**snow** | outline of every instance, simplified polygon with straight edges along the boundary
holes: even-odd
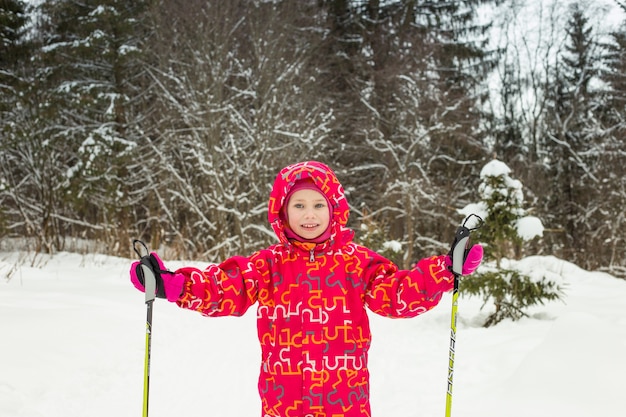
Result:
[[[484,200],[477,203],[471,203],[456,211],[466,217],[475,214],[484,220],[488,218],[489,214],[489,208],[486,200],[492,198],[494,193],[498,193],[504,197],[510,197],[511,202],[502,201],[496,204],[506,207],[507,204],[512,204],[518,207],[510,207],[511,212],[519,217],[515,222],[515,226],[517,234],[522,240],[529,241],[537,237],[543,236],[544,227],[540,219],[534,216],[527,215],[525,210],[522,208],[524,198],[522,189],[524,185],[518,180],[512,179],[509,175],[512,171],[504,162],[494,159],[486,164],[481,170],[480,177],[483,181],[479,187],[480,196]],[[495,188],[486,180],[491,177],[502,177],[503,181],[503,186]]]
[[[49,257],[12,252],[0,254],[0,333],[2,340],[0,359],[0,417],[60,417],[139,416],[142,408],[146,310],[142,295],[127,281],[130,260],[93,254],[85,255],[62,253]],[[602,273],[585,271],[570,263],[550,256],[533,256],[518,262],[519,268],[561,278],[565,286],[565,302],[553,302],[531,309],[531,317],[515,322],[506,321],[486,330],[479,325],[489,312],[480,310],[481,299],[459,298],[452,415],[468,417],[591,416],[615,417],[624,415],[621,378],[626,371],[626,282]],[[150,416],[213,416],[246,417],[261,415],[256,388],[260,351],[257,345],[254,310],[240,318],[206,318],[159,299],[154,304],[150,394]],[[415,319],[394,320],[371,315],[373,345],[370,352],[371,388],[373,416],[427,417],[444,415],[448,357],[451,299],[448,293],[437,308]],[[165,265],[174,269],[185,263],[169,261]]]
[[[482,183],[479,188],[479,191],[483,199],[487,199],[491,198],[493,193],[498,193],[506,198],[511,192],[513,199],[513,201],[520,205],[523,203],[522,183],[518,180],[512,178],[508,175],[512,172],[508,165],[501,161],[494,159],[486,164],[481,170],[480,177],[484,182],[489,177],[502,177],[504,181],[503,187],[495,189],[486,182]]]
[[[540,237],[543,236],[544,227],[540,219],[534,216],[527,216],[517,220],[516,225],[516,230],[518,235],[525,241],[529,241],[536,237]]]
[[[456,211],[462,215],[466,218],[471,215],[474,214],[478,216],[484,220],[488,217],[488,209],[485,203],[481,201],[477,203],[471,203],[460,209]]]
[[[511,173],[511,169],[504,162],[494,159],[487,163],[481,170],[480,174],[480,178],[483,179],[487,177],[494,177],[503,176],[507,177]]]
[[[402,243],[396,240],[390,240],[392,241],[387,241],[383,243],[383,249],[388,249],[395,253],[399,253],[403,250],[402,245]]]

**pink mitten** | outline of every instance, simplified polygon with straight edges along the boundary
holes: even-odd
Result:
[[[156,296],[160,298],[165,298],[171,302],[177,301],[182,292],[185,278],[182,274],[173,272],[166,269],[163,263],[156,253],[150,253],[148,261],[156,279]],[[131,264],[130,273],[130,279],[132,284],[139,290],[143,292],[145,291],[143,272],[140,261],[136,261]]]
[[[479,244],[475,244],[468,250],[462,268],[462,275],[469,275],[473,273],[478,268],[482,261],[483,257],[483,247]],[[452,265],[452,259],[448,254],[445,259],[447,265],[450,266]]]
[[[482,261],[483,257],[483,247],[479,244],[477,244],[472,246],[468,252],[463,265],[462,270],[462,275],[469,275],[473,273],[478,268]]]

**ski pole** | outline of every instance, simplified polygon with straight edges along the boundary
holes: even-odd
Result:
[[[140,266],[143,274],[145,295],[145,301],[147,310],[146,327],[145,352],[144,365],[144,380],[143,403],[143,417],[148,417],[149,390],[150,374],[151,343],[152,327],[152,314],[156,291],[156,278],[149,261],[149,252],[145,244],[138,240],[133,240],[133,248],[140,258]],[[140,250],[137,249],[137,243],[141,244],[145,250],[146,255],[142,256]]]
[[[452,394],[454,365],[456,344],[456,335],[457,331],[456,327],[458,306],[459,288],[459,278],[462,274],[463,265],[467,254],[469,243],[470,232],[476,229],[482,225],[483,219],[474,214],[470,214],[465,220],[462,225],[456,231],[454,240],[451,247],[452,270],[454,277],[454,284],[452,298],[451,325],[450,338],[448,371],[446,405],[446,417],[451,417]],[[478,217],[479,225],[471,229],[465,226],[471,217]]]

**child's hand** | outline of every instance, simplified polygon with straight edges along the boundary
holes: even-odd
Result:
[[[481,263],[483,259],[483,247],[479,244],[474,244],[470,249],[466,257],[462,270],[462,275],[469,275],[473,273],[478,268]]]
[[[483,247],[479,244],[475,244],[468,251],[463,264],[462,271],[462,275],[469,275],[473,273],[478,268],[481,263],[483,259]],[[450,270],[453,263],[451,257],[448,254],[445,259],[447,265]]]
[[[185,280],[184,275],[175,273],[166,269],[163,263],[156,253],[152,252],[149,256],[150,265],[156,280],[156,296],[160,298],[165,298],[171,302],[177,301],[181,294]],[[140,261],[136,261],[131,264],[130,273],[130,279],[133,285],[140,291],[145,292],[143,272]]]

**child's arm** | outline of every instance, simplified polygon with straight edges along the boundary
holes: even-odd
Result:
[[[413,317],[428,311],[438,304],[444,292],[450,291],[453,287],[454,280],[453,275],[448,269],[445,255],[431,257],[420,260],[412,270],[399,270],[395,264],[372,251],[372,260],[367,269],[368,288],[365,297],[366,304],[374,312],[380,315],[394,318]]]
[[[177,302],[180,307],[197,311],[208,316],[241,316],[257,301],[258,283],[265,276],[269,274],[268,264],[260,251],[248,258],[240,256],[231,257],[218,265],[211,265],[203,271],[192,267],[181,268],[175,273],[182,273],[185,277],[182,295]]]

